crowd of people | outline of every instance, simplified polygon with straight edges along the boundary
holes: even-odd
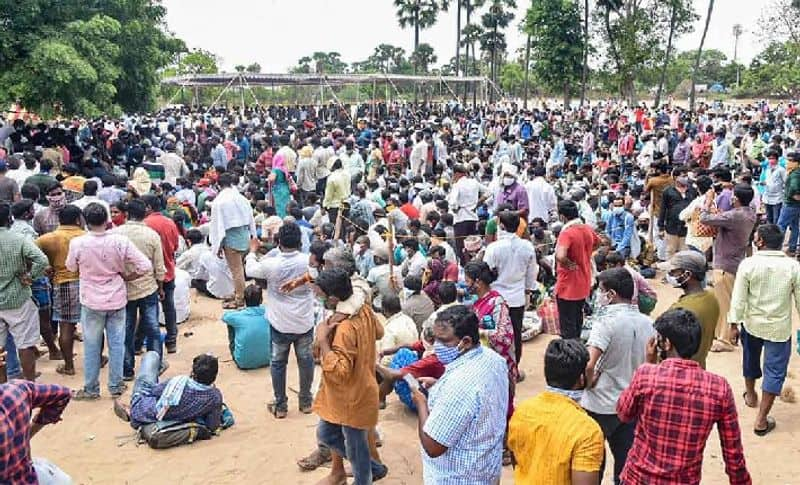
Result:
[[[671,104],[655,107],[608,101],[567,109],[545,103],[528,110],[510,102],[470,108],[451,103],[166,109],[156,114],[37,122],[13,120],[0,125],[0,326],[2,407],[12,426],[6,427],[0,481],[35,483],[39,468],[30,456],[29,439],[42,425],[56,422],[69,401],[101,399],[100,368],[109,366],[107,387],[117,415],[135,428],[164,421],[198,422],[216,432],[225,422],[216,357],[197,355],[191,374],[158,383],[179,343],[177,301],[183,285],[219,302],[233,360],[241,370],[269,366],[274,399],[265,408],[278,420],[291,415],[285,375],[292,346],[299,371],[298,412],[318,415],[317,447],[297,463],[303,471],[331,463],[327,484],[369,484],[391,473],[380,457],[380,411],[393,391],[416,416],[425,484],[497,484],[504,466],[513,466],[517,483],[597,484],[612,457],[614,484],[699,484],[704,447],[713,425],[717,426],[730,483],[752,483],[745,462],[736,400],[726,379],[704,370],[711,353],[741,350],[746,392],[738,403],[759,409],[752,431],[764,437],[778,425],[769,412],[783,388],[791,352],[792,307],[800,308],[800,264],[796,259],[800,221],[800,115],[793,104],[703,105],[694,113]],[[522,380],[523,336],[531,321],[546,322],[557,335],[542,356],[525,356],[529,366],[544,364],[545,392],[519,403],[514,390]],[[74,388],[34,383],[50,378],[36,371],[36,360],[46,352],[66,377],[83,368],[83,385]],[[649,317],[659,298],[654,277],[685,293],[654,321]],[[320,390],[312,392],[316,364],[322,369]],[[81,366],[76,365],[75,341],[82,341]],[[121,399],[135,379],[129,405]],[[42,408],[30,425],[31,408]]]

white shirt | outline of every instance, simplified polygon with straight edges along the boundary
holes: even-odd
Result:
[[[175,187],[178,178],[189,174],[190,172],[183,159],[175,153],[167,152],[159,158],[159,162],[164,166],[165,172],[164,181]]]
[[[521,239],[515,234],[499,231],[498,240],[489,244],[485,251],[484,260],[491,268],[497,270],[498,276],[495,282],[491,284],[491,288],[499,292],[511,308],[525,306],[525,289],[535,289],[538,267],[535,250],[530,241]]]
[[[415,144],[410,155],[410,169],[412,173],[417,174],[420,172],[422,167],[427,159],[427,153],[428,147],[427,143],[423,140]]]
[[[379,349],[383,350],[403,345],[410,345],[417,341],[419,337],[416,325],[413,319],[402,312],[398,312],[387,319],[384,325],[384,335],[380,342]],[[392,359],[391,355],[384,358],[384,365],[388,365]]]
[[[21,189],[28,177],[39,173],[39,168],[38,164],[31,170],[27,169],[23,163],[18,169],[14,170],[9,170],[6,175],[17,182],[19,188]]]
[[[529,203],[529,222],[538,217],[548,223],[551,219],[551,215],[556,213],[557,201],[554,188],[546,181],[544,177],[537,177],[525,184],[525,188],[528,195]]]
[[[233,296],[235,292],[234,284],[232,274],[226,260],[220,258],[207,250],[200,255],[195,279],[203,280],[207,281],[206,287],[209,292],[217,298],[222,299]]]
[[[279,290],[282,285],[305,274],[309,267],[309,255],[296,251],[281,252],[258,259],[252,252],[245,257],[245,272],[247,277],[263,279],[267,279],[267,317],[272,327],[282,333],[295,334],[304,334],[313,328],[315,322],[312,310],[315,300],[313,291],[309,285],[304,285],[288,293]]]
[[[83,211],[89,204],[93,203],[97,203],[103,206],[106,210],[108,216],[108,220],[110,220],[110,205],[105,201],[101,199],[97,196],[92,196],[84,195],[84,196],[70,203]]]
[[[463,175],[453,186],[448,199],[449,206],[455,211],[454,219],[454,223],[478,220],[476,210],[481,193],[487,191],[479,182],[472,178]]]
[[[200,259],[204,253],[210,252],[209,246],[205,244],[195,244],[186,251],[181,254],[176,260],[176,268],[186,271],[190,275],[191,279],[199,279],[197,276],[200,270]]]
[[[406,259],[403,263],[403,269],[407,269],[407,276],[417,276],[421,278],[425,269],[427,262],[426,258],[423,256],[421,252],[417,251],[412,258]]]

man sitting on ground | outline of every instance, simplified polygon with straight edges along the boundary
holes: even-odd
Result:
[[[114,403],[114,411],[116,415],[136,429],[142,426],[160,421],[197,422],[214,431],[220,428],[223,402],[222,393],[213,385],[218,373],[218,359],[208,354],[200,354],[193,359],[191,376],[182,375],[174,377],[163,383],[158,383],[160,356],[156,351],[147,351],[142,358],[132,394],[130,408],[115,398]]]
[[[271,358],[271,342],[270,327],[265,315],[265,310],[262,304],[262,290],[258,285],[252,284],[245,288],[245,299],[246,309],[226,311],[221,318],[227,326],[230,351],[234,361],[239,369],[254,369],[268,366]]]

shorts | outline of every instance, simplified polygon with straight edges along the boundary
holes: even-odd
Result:
[[[36,306],[32,300],[26,300],[21,307],[16,309],[4,310],[0,310],[0,342],[5,342],[9,332],[11,334],[18,349],[24,349],[34,347],[38,344],[40,334],[38,310]]]
[[[32,296],[35,303],[39,310],[49,310],[51,307],[51,298],[50,294],[51,286],[48,278],[44,277],[34,281],[31,287]]]
[[[64,283],[55,284],[53,288],[53,313],[52,320],[63,323],[71,323],[75,324],[80,321],[81,311],[79,292],[79,281],[72,281]]]
[[[743,370],[743,377],[750,379],[758,379],[762,377],[761,356],[763,348],[764,355],[762,390],[774,395],[780,395],[786,378],[788,366],[791,354],[791,338],[784,342],[772,342],[749,334],[743,325],[741,332]]]

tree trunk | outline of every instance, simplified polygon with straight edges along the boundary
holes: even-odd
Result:
[[[563,98],[564,105],[564,109],[565,111],[569,109],[570,101],[571,101],[570,90],[569,82],[565,81],[564,84],[563,88],[563,92],[564,100]]]
[[[609,46],[613,60],[614,60],[619,77],[623,77],[623,68],[621,60],[615,44],[615,40],[613,36],[610,21],[611,8],[606,7],[604,15],[604,21],[606,32],[609,42]],[[619,88],[620,95],[624,98],[625,96],[624,87],[624,83],[621,81]]]
[[[693,69],[692,74],[689,104],[689,110],[693,112],[695,107],[696,87],[696,77],[701,59],[702,51],[713,11],[714,4],[714,0],[709,0],[708,8],[705,25],[698,50],[696,56]]]
[[[413,74],[417,76],[418,70],[418,65],[417,52],[419,44],[419,6],[417,5],[414,16],[414,53],[412,54],[413,60]],[[418,101],[418,86],[416,82],[414,84],[414,104],[416,105]]]
[[[659,107],[664,86],[671,53],[672,45],[677,14],[677,0],[672,0],[672,10],[670,20],[670,28],[668,36],[668,40],[664,60],[662,67],[654,105],[657,110]]]
[[[586,98],[586,94],[588,71],[588,60],[589,38],[588,30],[589,26],[589,0],[584,0],[584,24],[583,28],[584,32],[584,38],[583,61],[581,79],[581,83],[580,106],[583,107]]]
[[[460,53],[461,19],[461,1],[457,0],[457,43],[456,47],[455,68],[455,76],[459,76],[460,72]]]
[[[531,39],[531,35],[528,33],[527,37],[525,55],[525,68],[523,104],[523,109],[527,109],[529,92],[530,57]]]
[[[466,77],[470,75],[469,65],[470,53],[470,46],[467,42],[465,45],[465,60],[464,73]],[[467,27],[471,25],[471,17],[472,7],[471,2],[466,2],[466,25]],[[469,87],[469,83],[464,82],[464,105],[466,106],[468,97]]]

